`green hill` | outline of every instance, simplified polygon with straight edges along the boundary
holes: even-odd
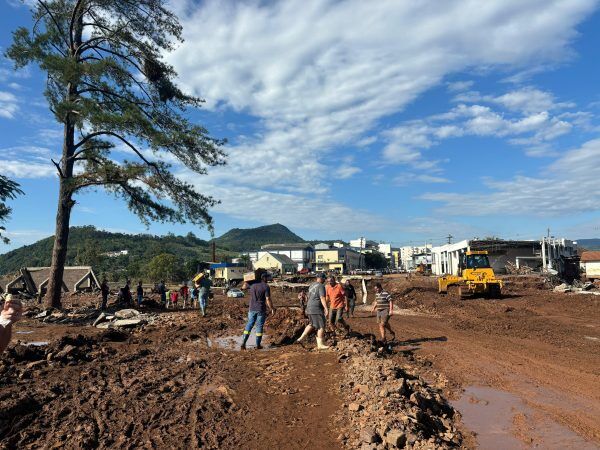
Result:
[[[587,250],[600,250],[600,238],[596,238],[592,239],[578,239],[577,242],[579,248],[583,248]]]
[[[163,253],[173,254],[180,260],[180,264],[191,274],[195,272],[199,262],[212,260],[209,242],[198,238],[192,232],[185,236],[178,236],[171,234],[164,236],[156,236],[148,234],[140,234],[136,235],[98,230],[94,226],[71,227],[67,260],[67,265],[92,265],[97,275],[106,275],[113,279],[121,279],[127,276],[132,277],[143,276],[143,268],[153,257]],[[0,275],[13,272],[22,267],[31,266],[50,266],[54,238],[50,236],[33,244],[18,248],[0,256]],[[236,255],[230,252],[217,248],[217,259],[224,259]],[[109,257],[103,253],[116,252],[127,250],[127,255]]]
[[[146,266],[151,259],[161,254],[171,254],[177,257],[177,266],[181,269],[176,276],[185,279],[196,273],[199,263],[212,260],[211,242],[197,238],[192,232],[184,236],[177,236],[171,233],[164,236],[156,236],[148,234],[140,234],[136,235],[98,230],[93,226],[71,227],[70,233],[67,265],[92,265],[98,276],[106,275],[112,280],[121,280],[127,278],[146,278]],[[223,261],[237,256],[239,251],[256,249],[267,243],[291,243],[304,242],[301,238],[282,225],[275,224],[251,229],[233,229],[216,239],[216,260]],[[50,266],[54,238],[50,236],[33,244],[18,248],[0,256],[0,275],[14,272],[23,267]],[[127,249],[127,255],[107,256],[107,252],[119,252]]]
[[[221,248],[236,252],[254,250],[260,249],[261,245],[270,244],[297,243],[305,242],[302,238],[297,235],[281,224],[274,224],[255,228],[244,229],[235,228],[222,235],[214,240],[217,246]]]

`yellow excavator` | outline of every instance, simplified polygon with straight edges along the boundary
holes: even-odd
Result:
[[[457,286],[458,290],[458,297],[463,298],[469,296],[480,295],[484,295],[491,298],[500,298],[502,289],[502,281],[496,278],[493,270],[490,265],[487,251],[468,251],[460,255],[458,276],[448,275],[438,278],[438,293],[447,295],[449,286]]]

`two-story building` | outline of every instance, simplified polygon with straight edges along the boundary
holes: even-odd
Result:
[[[257,252],[257,260],[267,253],[278,254],[286,256],[296,263],[296,270],[301,270],[305,268],[312,269],[315,259],[315,249],[311,244],[305,243],[291,243],[289,244],[271,244],[263,245],[260,251]]]
[[[325,272],[335,271],[344,274],[356,269],[360,268],[362,254],[361,253],[349,248],[330,247],[325,249],[324,248],[315,250],[315,265],[317,271],[327,271]]]

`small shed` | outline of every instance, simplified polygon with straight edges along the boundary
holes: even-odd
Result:
[[[582,253],[580,260],[580,265],[581,269],[585,274],[585,278],[592,280],[596,279],[600,279],[600,251],[586,251]]]
[[[254,269],[264,269],[270,271],[277,271],[283,274],[288,273],[294,273],[297,267],[296,263],[288,256],[274,253],[266,253],[254,263],[253,262]]]

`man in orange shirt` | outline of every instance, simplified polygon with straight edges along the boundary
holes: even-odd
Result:
[[[329,276],[328,283],[326,286],[326,298],[329,303],[329,322],[331,327],[334,328],[340,325],[344,328],[347,333],[350,329],[343,319],[343,314],[347,307],[345,293],[343,285],[337,282],[335,276]]]

